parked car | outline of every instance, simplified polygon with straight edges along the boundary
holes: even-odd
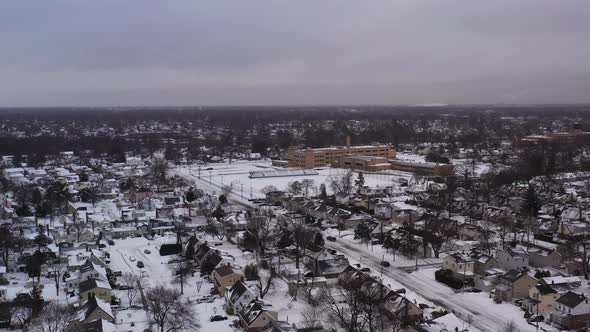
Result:
[[[144,263],[142,261],[138,261],[137,263],[137,267],[140,268],[144,268]]]
[[[210,319],[211,322],[222,321],[227,320],[227,317],[226,316],[216,315],[215,316],[211,316]]]
[[[135,256],[130,256],[129,259],[131,262],[135,262],[137,260]]]
[[[107,240],[107,243],[112,246],[116,244],[115,243],[113,240]]]
[[[336,238],[333,236],[328,236],[327,235],[326,240],[333,242],[336,242]]]
[[[145,249],[144,252],[146,254],[151,254],[151,251],[147,249]]]
[[[365,268],[361,268],[360,271],[363,272],[370,273],[370,268],[366,267]]]
[[[464,292],[471,293],[481,293],[482,291],[480,289],[476,288],[468,288],[464,289]]]
[[[387,261],[381,261],[381,266],[385,267],[389,267],[390,265],[391,264]]]

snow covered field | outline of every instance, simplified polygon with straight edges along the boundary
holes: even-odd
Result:
[[[205,166],[201,166],[200,177],[199,176],[199,166],[183,166],[172,169],[171,173],[186,177],[198,182],[202,186],[206,186],[213,193],[219,193],[222,186],[230,186],[232,189],[233,198],[244,200],[255,198],[264,198],[264,194],[261,191],[265,186],[272,185],[280,190],[284,190],[291,181],[300,181],[307,178],[314,180],[314,184],[315,188],[311,190],[310,195],[318,195],[320,184],[325,183],[328,193],[330,193],[330,189],[327,181],[330,177],[340,175],[348,170],[328,167],[314,169],[320,174],[311,176],[292,176],[261,178],[250,179],[249,175],[251,171],[273,170],[284,170],[281,168],[272,166],[270,161],[236,161],[231,163],[223,163],[209,164]],[[413,175],[405,172],[391,171],[372,174],[364,174],[365,182],[365,186],[376,187],[382,187],[391,186],[394,180],[399,178],[410,179]]]

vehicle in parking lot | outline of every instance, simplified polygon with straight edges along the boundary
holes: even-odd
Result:
[[[137,263],[137,267],[140,268],[144,268],[144,263],[142,261],[138,261]]]
[[[333,242],[337,241],[335,240],[337,239],[333,236],[328,236],[327,235],[326,240]]]
[[[211,322],[220,321],[228,320],[226,316],[217,315],[213,315],[215,316],[211,316],[210,319]]]
[[[389,267],[390,265],[391,264],[387,261],[381,261],[381,266],[385,267]]]

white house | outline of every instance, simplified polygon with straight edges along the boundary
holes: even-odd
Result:
[[[501,268],[508,271],[511,270],[520,270],[528,268],[529,262],[529,258],[527,253],[519,249],[508,248],[497,252],[497,259],[499,264]]]
[[[442,268],[450,270],[456,275],[460,277],[472,277],[474,274],[474,261],[469,255],[464,253],[456,252],[444,258]]]

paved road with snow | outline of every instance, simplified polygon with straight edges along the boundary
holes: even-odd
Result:
[[[485,293],[477,294],[458,294],[448,287],[423,274],[417,273],[409,273],[406,268],[398,267],[380,268],[381,257],[375,257],[366,252],[361,252],[356,248],[344,241],[335,242],[327,242],[326,247],[337,250],[349,257],[358,257],[362,253],[362,264],[371,268],[377,275],[381,270],[383,275],[392,279],[428,301],[453,312],[466,321],[470,315],[473,319],[472,325],[483,331],[502,331],[505,323],[509,320],[506,314],[506,309],[517,317],[510,317],[518,326],[521,331],[534,331],[535,329],[522,318],[522,312],[515,306],[508,304],[495,304],[491,300],[481,297]]]

